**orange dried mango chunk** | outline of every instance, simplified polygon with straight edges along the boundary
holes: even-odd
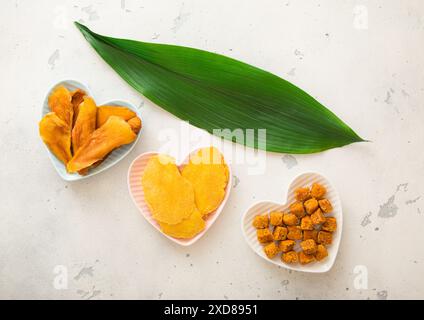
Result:
[[[88,167],[101,160],[113,150],[123,145],[133,142],[136,138],[136,134],[131,129],[130,125],[124,120],[115,116],[111,116],[104,125],[94,131],[87,140],[78,150],[70,161],[68,162],[67,167],[68,172],[74,173]]]
[[[72,148],[74,155],[78,150],[88,139],[91,134],[95,131],[96,127],[96,121],[97,107],[93,99],[87,96],[85,96],[82,103],[78,106],[78,114],[76,119],[75,124],[72,130]]]
[[[48,104],[51,111],[56,113],[57,116],[67,124],[71,129],[73,122],[73,112],[74,114],[72,103],[72,98],[71,94],[68,89],[63,86],[57,86],[50,95],[48,99]]]
[[[182,176],[189,180],[192,184],[194,188],[196,205],[203,217],[217,209],[225,197],[225,192],[228,181],[229,172],[228,167],[225,163],[223,156],[216,148],[212,147],[199,149],[195,154],[191,156],[188,164],[182,169]]]
[[[194,192],[193,187],[189,181],[182,176],[173,158],[165,155],[157,155],[150,158],[144,170],[141,183],[143,188],[145,200],[153,216],[158,222],[175,225],[190,217],[196,208],[194,200]]]
[[[128,123],[131,127],[134,132],[134,133],[138,134],[141,129],[142,125],[142,122],[140,118],[136,116],[132,118],[127,121]]]
[[[177,224],[170,224],[158,222],[163,233],[176,238],[188,239],[193,237],[202,231],[203,231],[206,225],[205,221],[203,219],[201,214],[196,207],[193,212],[188,218]]]
[[[97,119],[97,127],[101,127],[107,120],[110,116],[117,116],[127,121],[137,116],[135,112],[126,107],[114,106],[100,106],[99,108],[98,106]]]
[[[73,114],[74,112],[73,118],[73,122],[74,124],[76,120],[78,115],[79,110],[79,106],[83,101],[84,97],[86,94],[86,92],[81,89],[75,89],[71,94],[71,101],[73,109]]]
[[[46,114],[39,123],[39,132],[41,137],[44,142],[56,157],[66,165],[71,158],[71,135],[69,126],[53,112],[49,112],[51,113]]]

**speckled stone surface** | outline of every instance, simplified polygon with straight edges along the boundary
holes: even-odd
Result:
[[[391,1],[270,1],[189,1],[144,0],[140,1],[32,1],[16,0],[4,2],[0,15],[1,54],[0,63],[0,83],[2,102],[0,110],[0,298],[110,299],[127,298],[166,299],[170,298],[257,299],[308,299],[312,298],[371,299],[422,298],[424,294],[424,232],[423,144],[424,94],[424,5],[421,0]],[[313,155],[290,155],[268,154],[261,174],[252,175],[251,164],[233,163],[233,188],[231,196],[221,216],[205,236],[192,247],[185,248],[170,242],[147,223],[131,201],[127,189],[126,175],[130,162],[141,152],[166,149],[168,133],[176,132],[175,144],[186,150],[196,146],[196,141],[188,143],[179,120],[143,98],[122,81],[92,50],[72,24],[72,20],[79,20],[100,33],[155,42],[192,46],[228,55],[263,68],[283,77],[306,90],[336,113],[362,136],[372,142],[353,145]],[[38,123],[45,94],[51,84],[66,78],[76,79],[88,84],[99,101],[120,98],[142,106],[144,128],[141,139],[131,154],[119,164],[106,172],[86,180],[70,183],[63,182],[53,168],[38,134]],[[320,172],[330,179],[340,194],[344,212],[344,229],[339,255],[332,270],[321,275],[292,272],[277,267],[258,257],[243,240],[240,225],[241,215],[252,203],[264,199],[281,201],[293,176],[309,170]],[[195,136],[204,135],[190,127]]]

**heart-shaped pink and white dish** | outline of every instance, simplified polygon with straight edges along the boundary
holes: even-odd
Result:
[[[298,176],[293,180],[288,189],[286,202],[282,204],[269,201],[260,201],[250,207],[243,216],[241,225],[243,234],[247,243],[255,253],[267,261],[277,265],[291,270],[314,273],[321,273],[329,271],[332,267],[335,261],[338,252],[342,234],[343,219],[341,202],[337,192],[328,179],[317,173],[304,173]],[[277,212],[286,213],[290,211],[290,205],[297,202],[296,198],[295,191],[301,188],[312,186],[314,184],[318,184],[324,187],[326,190],[325,198],[332,204],[332,211],[325,215],[327,220],[330,216],[332,221],[337,221],[337,227],[332,232],[332,241],[331,245],[326,245],[322,244],[327,250],[328,256],[320,261],[314,261],[314,257],[310,258],[313,262],[305,264],[296,263],[287,263],[283,261],[280,253],[276,254],[273,258],[269,258],[264,251],[264,246],[259,243],[258,239],[257,230],[253,225],[255,217],[259,215],[268,215],[272,212]],[[305,234],[302,232],[300,238],[295,243],[292,253],[296,252],[300,257],[299,251],[301,251],[300,242],[305,240]],[[276,242],[279,249],[281,249],[280,242]],[[317,240],[318,246],[321,241]],[[315,229],[313,232],[319,232]],[[295,254],[294,260],[297,259]],[[318,229],[318,225],[314,227]]]
[[[196,234],[194,237],[186,239],[173,237],[162,232],[160,225],[155,219],[146,200],[142,183],[142,178],[146,168],[150,159],[159,155],[159,152],[147,152],[138,156],[132,163],[128,171],[128,186],[130,195],[137,207],[148,222],[157,230],[167,238],[182,246],[188,246],[193,244],[203,236],[215,222],[221,213],[228,199],[231,190],[232,180],[231,167],[227,162],[228,172],[228,180],[225,189],[225,193],[222,200],[217,209],[209,213],[205,219],[204,228],[201,232]],[[199,148],[190,153],[183,161],[176,164],[180,172],[181,172],[186,164],[187,164],[191,156],[195,154],[201,149]]]

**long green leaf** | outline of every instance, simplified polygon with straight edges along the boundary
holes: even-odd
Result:
[[[293,153],[313,153],[363,140],[334,114],[305,92],[292,84],[268,72],[242,62],[217,54],[192,48],[170,45],[149,43],[130,40],[113,38],[96,34],[80,23],[75,23],[86,39],[104,60],[127,82],[139,92],[158,105],[180,118],[211,133],[216,129],[242,130],[251,129],[266,129],[266,151]],[[262,147],[262,138],[257,133],[253,142],[246,138],[243,144]]]

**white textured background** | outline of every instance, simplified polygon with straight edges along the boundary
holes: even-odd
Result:
[[[281,299],[338,298],[347,299],[424,298],[424,235],[422,228],[424,221],[424,131],[423,127],[424,115],[424,2],[420,0],[304,1],[187,0],[183,1],[148,0],[104,1],[16,1],[3,1],[0,13],[0,88],[1,92],[0,131],[0,298],[112,299],[119,298],[260,298]],[[225,210],[206,236],[192,247],[184,248],[172,243],[151,227],[138,212],[127,193],[126,174],[130,162],[141,152],[158,149],[163,143],[158,139],[161,128],[179,128],[179,121],[148,101],[143,106],[144,129],[142,138],[132,153],[118,165],[107,172],[81,182],[64,183],[53,169],[38,135],[38,122],[45,93],[52,84],[64,78],[74,78],[89,85],[98,101],[115,98],[127,99],[138,105],[144,100],[119,78],[92,50],[72,24],[72,20],[81,20],[97,32],[114,36],[197,47],[231,56],[271,71],[298,85],[316,97],[372,143],[353,145],[319,154],[294,157],[268,153],[265,175],[249,176],[245,165],[234,165],[235,185]],[[266,262],[254,254],[243,240],[240,228],[240,216],[252,203],[261,199],[282,200],[292,176],[306,170],[319,171],[326,175],[339,190],[344,210],[344,232],[339,254],[334,267],[328,274],[318,275],[289,272]],[[53,288],[54,268],[58,265],[66,266],[69,278],[67,291]],[[355,269],[360,264],[368,269],[368,288],[359,290],[354,287]]]

